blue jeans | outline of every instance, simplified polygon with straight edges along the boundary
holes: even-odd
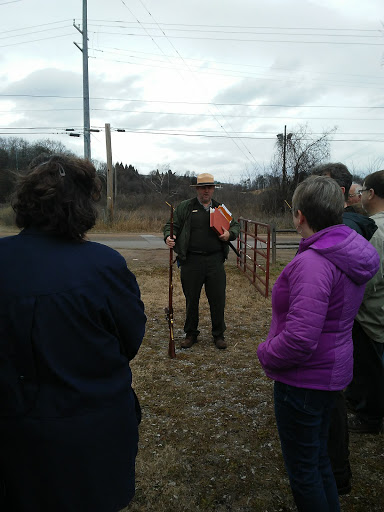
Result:
[[[299,512],[339,512],[340,508],[337,489],[330,462],[327,449],[327,442],[331,411],[335,398],[336,392],[293,387],[276,381],[274,385],[274,393],[275,413],[284,461],[287,470],[294,499]]]

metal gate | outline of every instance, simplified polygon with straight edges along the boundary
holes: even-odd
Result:
[[[270,225],[258,222],[240,217],[238,220],[240,224],[240,233],[237,242],[237,247],[239,254],[237,258],[237,266],[252,283],[263,296],[268,297],[269,291],[270,252],[271,244],[271,232]]]

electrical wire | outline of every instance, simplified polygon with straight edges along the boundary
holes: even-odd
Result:
[[[375,43],[356,41],[357,42],[349,41],[351,42],[343,41],[307,41],[279,40],[273,39],[269,40],[265,39],[250,39],[242,38],[244,39],[232,38],[196,37],[177,35],[172,35],[168,36],[164,35],[141,34],[129,33],[121,33],[101,31],[88,31],[94,34],[101,34],[131,37],[148,37],[180,39],[199,40],[224,41],[227,42],[252,42],[273,43],[296,44],[313,44],[346,45],[373,46],[383,46],[383,43]]]
[[[78,109],[40,109],[28,110],[4,111],[0,111],[0,113],[29,112],[55,112],[59,110],[70,111],[80,111],[84,110],[80,108]],[[380,136],[384,135],[384,132],[342,132],[338,130],[337,133],[340,135],[375,135]],[[249,134],[266,134],[273,135],[275,131],[261,131],[257,130],[247,131],[240,131],[236,130],[236,131],[228,133]],[[202,130],[182,130],[183,132],[194,133],[200,133],[204,132],[207,133],[211,132],[214,133],[218,130],[200,129]],[[165,133],[176,130],[173,128],[164,128],[160,129],[157,129],[158,132]],[[0,127],[0,129],[11,129],[15,130],[20,129],[41,129],[39,128],[8,128]],[[83,126],[71,125],[71,127],[78,131],[83,129]],[[95,110],[110,111],[115,111],[117,110],[103,109],[91,109],[91,111]],[[104,129],[103,125],[96,127],[92,127],[100,130]],[[58,129],[63,129],[67,130],[67,127],[54,127]],[[312,132],[313,135],[320,135],[323,133]],[[138,132],[141,129],[137,129]]]
[[[8,35],[4,36],[0,36],[0,40],[2,39],[6,39],[18,37],[24,37],[30,35],[48,31],[57,30],[57,27],[52,27],[54,28],[50,28],[42,29],[37,31],[29,32],[21,34]],[[59,27],[62,28],[68,28],[66,27]]]
[[[230,106],[236,106],[258,108],[270,107],[277,108],[309,108],[362,109],[384,109],[384,106],[369,106],[337,105],[302,105],[298,104],[294,105],[290,104],[257,104],[235,103],[207,102],[176,101],[164,100],[148,100],[131,98],[91,97],[92,101],[116,101],[138,103],[154,103],[173,104],[177,105],[181,104],[192,105],[199,105]],[[83,96],[44,95],[38,94],[9,94],[0,93],[0,97],[18,97],[41,98],[73,99],[83,99]]]
[[[171,116],[196,117],[210,118],[215,117],[211,114],[199,113],[175,112],[152,111],[116,109],[104,108],[91,108],[90,110],[94,112],[99,111],[114,112],[118,112],[122,114],[135,114],[140,115],[140,114],[164,116],[164,115]],[[296,115],[292,116],[287,115],[281,116],[268,116],[252,115],[230,114],[223,113],[220,115],[224,118],[253,119],[255,120],[262,119],[283,119],[306,120],[335,120],[335,117],[300,117]],[[384,121],[384,118],[344,118],[338,117],[337,120],[344,121]],[[62,111],[79,111],[83,110],[79,108],[77,109],[60,109]],[[34,111],[55,111],[59,109],[44,109],[42,110],[31,110]],[[20,110],[18,111],[0,111],[1,112],[11,113],[16,112],[28,112],[26,111]]]
[[[217,135],[211,134],[176,133],[175,131],[165,133],[153,130],[148,130],[144,129],[140,130],[135,130],[127,128],[122,129],[120,128],[113,128],[113,132],[128,133],[158,135],[162,136],[193,137],[206,138],[231,139],[239,139],[244,138],[248,140],[272,140],[276,141],[276,137],[254,137],[250,136],[242,137],[231,136],[220,134]],[[384,142],[384,137],[381,139],[338,139],[332,138],[332,142],[376,142],[380,143]],[[0,135],[8,134],[15,135],[27,134],[31,136],[30,132],[13,132],[0,132]],[[38,134],[47,134],[66,135],[70,136],[70,132],[41,132]],[[311,141],[312,139],[305,137],[300,140]],[[52,128],[40,127],[39,130],[48,129],[54,129]],[[19,128],[22,130],[26,130],[31,128]],[[7,128],[0,128],[0,130],[4,130]],[[78,134],[82,130],[77,130]],[[33,131],[33,135],[37,134]],[[100,126],[100,132],[102,129]]]
[[[185,60],[202,62],[213,65],[220,64],[227,66],[247,67],[267,70],[269,72],[271,68],[266,66],[261,66],[250,64],[241,64],[230,62],[214,61],[191,58],[190,57]],[[149,55],[153,56],[155,61],[164,56],[156,53],[145,52],[134,50],[111,47],[104,47],[104,49],[88,47],[95,51],[114,53],[116,52],[109,52],[109,50],[116,50],[117,52],[130,53],[136,53],[142,55]],[[375,79],[382,80],[383,76],[365,75],[361,74],[343,73],[343,78],[352,77]],[[322,75],[337,76],[341,75],[338,73],[322,72],[302,69],[300,73],[308,73]],[[292,72],[292,68],[274,67],[273,71],[285,71]],[[166,55],[170,59],[174,59],[174,56]],[[133,55],[129,56],[133,58],[139,58]]]
[[[171,31],[184,32],[188,32],[228,34],[243,34],[270,35],[284,35],[293,37],[313,36],[313,33],[308,33],[294,34],[283,32],[256,32],[254,31],[250,32],[245,30],[233,31],[227,31],[212,29],[207,30],[186,28],[166,28],[167,32]],[[382,38],[382,34],[377,30],[377,35],[351,34],[323,34],[319,33],[315,35],[318,37],[324,37],[363,38]],[[128,28],[130,30],[143,30],[144,26],[148,30],[154,31],[158,30],[162,32],[163,31],[162,24],[157,25],[155,22],[151,24],[140,22],[141,27],[134,26],[128,27],[123,25],[115,27],[118,29],[125,30]],[[109,25],[104,25],[97,24],[96,27],[114,28]],[[94,26],[91,22],[87,26]],[[156,25],[148,28],[147,25]],[[116,32],[117,34],[121,34],[121,32]]]
[[[187,64],[181,55],[163,31],[163,33],[169,43],[176,53],[180,58],[186,66],[187,70],[188,68]],[[139,20],[134,16],[132,12],[127,6],[124,0],[120,0],[139,24],[140,24]],[[144,8],[155,22],[158,25],[157,21],[153,17],[152,15],[141,0],[139,0]],[[242,141],[241,142],[248,152],[253,160],[256,162],[254,157],[249,150]],[[221,129],[225,132],[226,130],[217,118],[215,118]],[[155,45],[159,48],[162,53],[164,53],[162,49],[152,37],[150,36]],[[244,154],[244,152],[239,146],[237,142],[233,140],[234,145]],[[250,162],[252,162],[248,155],[245,155]],[[196,79],[196,78],[192,72],[192,76]],[[185,78],[181,75],[183,79]]]
[[[284,77],[279,76],[273,77],[265,76],[258,74],[251,76],[240,74],[241,71],[235,72],[236,74],[231,74],[228,72],[219,73],[206,68],[194,68],[189,67],[189,71],[193,73],[203,73],[214,76],[222,76],[239,78],[275,81],[280,81],[283,79],[289,80],[290,83],[298,83],[302,84],[302,80],[294,80],[290,77]],[[348,81],[341,81],[338,83],[334,81],[326,80],[321,80],[321,82],[314,78],[310,81],[316,80],[317,84],[330,84],[334,86],[339,86],[351,88],[378,89],[383,89],[384,87],[380,84],[366,82],[366,83],[359,82],[355,85]],[[108,62],[114,62],[127,64],[137,66],[142,66],[151,68],[168,69],[175,71],[179,71],[183,68],[178,68],[172,65],[171,67],[152,64],[129,62],[131,61],[90,56],[91,59],[104,60]],[[105,51],[96,49],[94,51],[104,52]]]
[[[4,45],[0,45],[0,48],[8,47],[13,46],[24,44],[29,44],[35,42],[46,40],[59,38],[62,37],[73,36],[73,33],[69,33],[67,34],[57,35],[44,38],[35,39],[27,41],[15,43],[6,44]]]
[[[35,25],[24,27],[16,29],[6,30],[2,30],[1,34],[6,34],[12,32],[25,30],[29,30],[33,28],[38,28],[49,25],[57,24],[61,23],[72,22],[72,20],[70,19],[65,19],[63,20]],[[18,0],[20,1],[22,0]]]
[[[379,30],[377,29],[345,28],[315,27],[283,27],[279,26],[275,27],[267,26],[256,26],[222,25],[193,24],[173,23],[160,23],[159,26],[182,26],[189,27],[222,28],[228,28],[251,29],[260,29],[283,30],[307,30],[316,31],[320,30],[337,31],[346,31],[369,32],[376,32]],[[135,24],[137,22],[128,22],[124,20],[101,20],[89,19],[88,22],[98,22],[121,23]],[[143,22],[142,25],[158,25],[158,23]]]

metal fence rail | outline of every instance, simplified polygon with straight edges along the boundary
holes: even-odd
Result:
[[[285,241],[279,240],[278,244],[277,243],[276,233],[292,233],[297,234],[297,231],[294,229],[276,229],[276,226],[273,224],[270,225],[271,229],[272,249],[272,264],[276,264],[277,246],[278,245],[279,249],[298,249],[299,245],[299,242],[293,241]]]
[[[269,290],[270,254],[271,246],[271,225],[258,222],[240,217],[238,220],[240,224],[240,233],[237,242],[237,248],[240,255],[237,259],[237,266],[247,277],[261,294],[268,298]]]

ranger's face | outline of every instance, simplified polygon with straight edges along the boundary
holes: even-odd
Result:
[[[214,192],[215,186],[213,185],[208,185],[204,186],[200,186],[196,187],[197,191],[197,196],[199,200],[203,205],[207,205],[210,204]]]

